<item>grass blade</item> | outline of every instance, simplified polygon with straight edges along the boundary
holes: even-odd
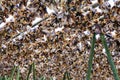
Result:
[[[92,45],[89,58],[88,65],[88,69],[87,73],[86,80],[90,80],[91,69],[92,67],[92,63],[94,55],[94,50],[96,38],[95,39],[96,34],[94,32],[93,36],[91,45]]]
[[[3,77],[0,77],[0,80],[3,80]]]
[[[50,80],[53,80],[52,76],[51,78],[50,76]]]
[[[20,76],[20,74],[19,65],[17,68],[17,73],[16,80],[19,80]]]
[[[33,62],[33,80],[36,80],[35,75],[35,64]]]
[[[66,80],[66,73],[65,71],[63,78],[63,80]]]
[[[8,76],[5,76],[1,79],[4,80],[10,80],[6,77]]]
[[[41,76],[39,80],[46,80],[46,79],[43,75],[42,78]]]
[[[105,49],[107,55],[108,61],[111,67],[113,74],[115,80],[120,80],[120,78],[119,77],[116,69],[114,63],[112,59],[112,55],[111,57],[110,52],[107,46],[107,44],[105,38],[103,34],[101,34],[100,37],[102,41],[102,43]]]
[[[63,80],[71,80],[70,75],[67,71],[64,73]]]
[[[14,66],[14,67],[11,74],[10,79],[11,80],[13,80],[13,78],[16,68],[16,66]]]
[[[71,80],[70,75],[71,74],[67,72],[67,79],[70,80]]]
[[[27,76],[27,80],[29,80],[30,73],[32,72],[32,63],[29,67],[29,71]]]

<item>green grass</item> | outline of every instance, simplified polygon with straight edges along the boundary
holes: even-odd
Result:
[[[119,75],[118,77],[118,73],[116,69],[116,68],[112,59],[112,57],[109,50],[107,46],[107,42],[106,42],[104,34],[100,34],[100,37],[102,41],[102,43],[105,49],[107,56],[108,61],[111,67],[111,69],[113,73],[114,79],[116,80],[120,80]],[[91,69],[92,67],[92,63],[94,55],[94,54],[95,40],[96,42],[95,35],[97,34],[94,33],[91,45],[92,45],[90,54],[88,64],[88,68],[87,73],[86,80],[90,80]]]
[[[105,49],[107,56],[108,61],[111,67],[111,69],[113,73],[114,79],[116,80],[120,80],[120,79],[117,72],[116,68],[112,59],[112,57],[108,48],[107,45],[105,38],[103,34],[101,34],[100,37],[102,41],[102,43]]]
[[[16,80],[20,80],[20,72],[19,67],[17,67],[17,71]]]
[[[94,50],[96,38],[95,39],[96,34],[94,32],[91,44],[92,45],[91,48],[90,55],[88,63],[88,68],[86,80],[90,80],[91,69],[92,67],[92,63],[94,55]]]
[[[13,78],[16,68],[16,66],[15,66],[12,71],[10,78],[10,80],[13,80]]]
[[[0,77],[0,80],[14,80],[12,79],[19,80],[23,80],[21,79],[20,78],[20,72],[19,67],[17,67],[15,66],[12,70],[11,75],[10,76],[6,76]],[[32,63],[29,67],[28,73],[26,79],[27,80],[32,80],[30,78],[30,74],[33,73],[32,77],[33,79],[34,80],[47,80],[46,77],[42,76],[38,79],[36,79],[35,67],[35,63]],[[70,74],[67,72],[65,72],[63,76],[63,79],[61,80],[71,80]],[[51,76],[49,80],[53,80],[53,78]],[[16,75],[14,75],[15,73],[16,70]]]
[[[105,38],[103,34],[100,34],[100,37],[102,41],[102,43],[106,51],[107,56],[109,64],[110,64],[112,72],[113,72],[114,79],[116,80],[120,80],[119,75],[118,77],[118,73],[115,67],[114,63],[110,54],[110,52],[107,46],[107,44]],[[91,48],[88,64],[88,68],[86,78],[86,80],[90,80],[91,71],[93,58],[94,56],[94,50],[96,38],[95,39],[96,34],[94,32],[91,44]],[[17,80],[21,80],[20,76],[20,72],[19,67],[16,67],[16,66],[12,69],[11,74],[10,76],[4,76],[0,77],[0,80],[13,80],[13,79]],[[29,67],[29,68],[28,72],[26,76],[26,80],[32,80],[30,79],[30,75],[32,72],[32,76],[33,80],[47,80],[49,79],[45,79],[47,78],[44,76],[39,77],[39,79],[36,79],[36,74],[35,63],[32,63]],[[63,79],[61,80],[72,80],[71,76],[69,75],[71,74],[66,71],[63,76]],[[53,80],[52,76],[49,80],[51,80]],[[16,76],[15,74],[16,72]]]
[[[67,71],[64,73],[63,80],[71,80],[70,73],[68,73]]]

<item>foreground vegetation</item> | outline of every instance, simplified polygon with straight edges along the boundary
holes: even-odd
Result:
[[[16,66],[13,68],[10,76],[3,76],[3,77],[0,77],[0,80],[13,80],[14,78],[15,80],[21,80],[21,78],[20,78],[20,71],[19,71],[19,67],[17,67]],[[26,80],[31,80],[30,78],[30,75],[32,73],[32,77],[33,79],[32,80],[47,80],[46,77],[42,76],[39,79],[36,79],[36,74],[35,74],[35,64],[33,63],[29,66],[29,70],[27,76],[26,76]],[[67,71],[64,73],[64,75],[63,75],[63,80],[71,80],[70,74]],[[49,78],[49,80],[55,80],[53,77]],[[15,73],[16,72],[16,75],[14,75]],[[17,72],[16,71],[17,71]]]
[[[15,66],[9,75],[4,75],[0,77],[0,80],[56,80],[53,76],[48,78],[48,74],[45,78],[45,75],[41,76],[37,76],[37,72],[36,71],[39,70],[38,72],[42,72],[41,69],[45,68],[44,69],[47,74],[47,68],[51,65],[49,64],[54,63],[56,68],[61,69],[58,71],[54,70],[56,75],[56,71],[57,72],[62,75],[62,71],[64,71],[63,75],[62,80],[71,80],[70,74],[66,71],[66,67],[72,66],[67,70],[73,70],[74,76],[79,75],[80,80],[82,79],[83,80],[86,76],[86,80],[90,80],[91,76],[91,72],[94,71],[97,73],[97,69],[96,71],[94,67],[92,70],[92,64],[94,56],[95,38],[96,34],[100,34],[101,41],[104,47],[98,46],[98,48],[100,51],[104,48],[105,50],[106,51],[107,59],[110,65],[115,80],[120,80],[119,77],[118,73],[111,55],[106,42],[104,34],[105,35],[109,35],[105,37],[109,40],[106,41],[110,44],[111,48],[110,50],[114,52],[117,51],[119,54],[120,38],[120,30],[119,26],[120,26],[119,4],[120,2],[117,0],[114,2],[114,6],[110,5],[106,0],[98,0],[98,2],[92,2],[92,0],[52,0],[54,1],[48,0],[49,1],[41,0],[17,0],[2,0],[3,2],[0,1],[1,7],[0,13],[1,20],[0,18],[0,23],[4,24],[5,25],[0,25],[0,58],[0,62],[4,62],[0,65],[5,65],[9,66],[10,65],[15,63],[13,62],[19,63],[20,61],[23,66],[24,64],[29,65],[24,61],[30,60],[32,63],[35,58],[36,62],[35,62],[29,66],[29,70],[28,70],[27,76],[26,73],[24,79],[22,79],[22,74],[20,72],[20,66]],[[38,70],[36,66],[35,68],[35,63],[38,61],[40,62],[42,61],[44,66]],[[102,66],[106,66],[107,67],[103,70],[104,67],[100,69],[102,71],[108,73],[108,63],[107,66],[103,63]],[[88,55],[83,53],[85,53],[89,52],[90,47],[91,51],[89,57],[88,66],[86,66],[88,57]],[[106,56],[97,55],[101,58],[93,63],[95,64],[102,61],[101,59],[102,58]],[[89,45],[91,36],[94,32],[95,30],[95,33],[93,36],[91,47]],[[37,19],[35,18],[39,18],[41,20],[33,24],[33,22]],[[7,21],[8,17],[13,17],[13,20]],[[104,80],[102,78],[98,78],[102,73],[95,77],[98,79]],[[116,61],[119,60],[119,57],[115,55],[114,58],[116,57]],[[99,29],[96,25],[96,24],[101,26]],[[58,75],[54,76],[59,80]],[[44,63],[48,64],[46,68]],[[88,69],[88,70],[84,75],[83,73]],[[6,72],[1,70],[0,74],[1,73]],[[108,79],[108,76],[103,77]],[[37,56],[35,55],[40,56],[41,57],[35,57]],[[102,60],[105,62],[107,62],[106,60]],[[119,63],[115,64],[119,66]],[[57,64],[61,64],[61,66],[57,65]],[[39,55],[38,55],[39,53],[43,53]],[[53,66],[51,68],[53,71]],[[112,73],[108,75],[112,76],[111,75]],[[5,68],[4,66],[1,68]],[[79,71],[79,73],[75,72]],[[96,9],[99,8],[99,10]],[[51,12],[48,11],[51,10]],[[58,72],[61,71],[61,73]],[[100,53],[102,52],[97,52]],[[62,54],[60,55],[57,54]],[[50,63],[47,62],[49,61]],[[9,65],[7,64],[10,63]]]
[[[118,75],[117,72],[116,68],[115,67],[114,63],[110,54],[110,52],[107,46],[107,44],[105,38],[103,34],[101,34],[101,38],[103,45],[105,48],[108,60],[111,67],[111,69],[113,73],[114,79],[116,80],[120,80]],[[94,56],[94,52],[95,42],[96,41],[95,37],[96,33],[94,33],[91,45],[92,46],[91,49],[90,55],[88,63],[88,68],[86,80],[90,80],[90,77],[92,65],[92,61]],[[19,67],[17,67],[15,66],[12,71],[11,73],[11,77],[10,75],[9,77],[7,76],[0,77],[0,80],[13,80],[13,77],[17,77],[16,78],[15,80],[22,80],[20,78],[20,74]],[[30,80],[30,75],[32,72],[32,76],[33,80],[36,80],[35,67],[35,64],[33,63],[29,66],[29,70],[27,75],[26,80]],[[71,80],[70,74],[67,72],[65,72],[63,76],[63,80]],[[37,80],[46,80],[46,77],[42,76],[38,79]],[[52,77],[48,80],[54,80],[56,80],[52,78]],[[14,76],[16,69],[17,71],[17,72],[15,76]]]

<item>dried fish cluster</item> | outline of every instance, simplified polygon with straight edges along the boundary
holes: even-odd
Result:
[[[92,0],[3,0],[1,6],[0,16],[3,21],[4,26],[2,26],[2,22],[1,21],[0,28],[0,75],[3,75],[8,74],[12,67],[11,65],[19,65],[20,67],[21,73],[26,73],[28,68],[28,65],[32,63],[33,62],[35,62],[36,66],[37,75],[46,75],[47,77],[51,76],[55,76],[57,79],[55,80],[60,80],[62,76],[65,71],[69,71],[73,79],[74,80],[84,80],[86,75],[87,65],[89,55],[91,46],[91,37],[95,31],[95,26],[93,25],[97,24],[101,25],[101,32],[105,34],[106,35],[107,43],[109,47],[116,66],[118,70],[118,73],[120,73],[120,0],[116,1],[114,6],[112,6],[105,0],[97,0],[99,1],[93,4],[92,5]],[[105,52],[100,40],[99,39],[99,34],[96,36],[97,40],[95,47],[95,56],[93,64],[92,80],[96,80],[98,79],[103,80],[110,79],[108,80],[113,80],[113,77],[107,60]],[[37,24],[36,25],[32,22],[38,17],[41,21]],[[11,16],[15,19],[12,19],[9,21],[6,19]],[[23,79],[24,78],[25,74],[22,74]],[[100,11],[96,11],[99,7]],[[48,10],[52,10],[50,11],[48,13]]]

